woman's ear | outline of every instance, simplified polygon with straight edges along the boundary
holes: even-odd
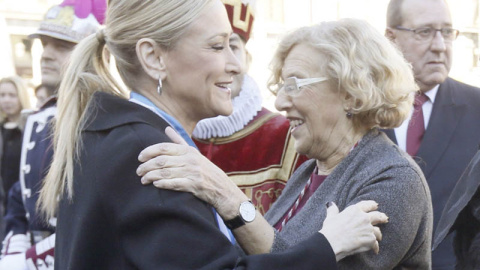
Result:
[[[344,94],[343,106],[345,111],[348,111],[355,107],[355,103],[353,96],[346,92]]]
[[[149,38],[143,38],[137,41],[136,48],[136,54],[139,61],[145,73],[153,79],[156,80],[160,78],[164,79],[166,66],[163,60],[164,52],[157,43],[153,40]]]

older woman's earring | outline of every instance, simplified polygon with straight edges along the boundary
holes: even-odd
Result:
[[[162,93],[162,81],[160,77],[158,80],[157,91],[158,95],[161,95]]]
[[[350,119],[353,117],[353,114],[349,109],[346,113],[347,118]]]

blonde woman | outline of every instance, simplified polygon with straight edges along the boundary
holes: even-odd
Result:
[[[270,225],[260,222],[261,217],[255,222],[245,222],[233,230],[239,242],[248,253],[282,252],[300,243],[321,228],[327,216],[324,204],[333,200],[342,210],[367,198],[379,202],[379,209],[389,216],[389,223],[381,226],[383,238],[380,244],[380,253],[367,252],[355,254],[338,262],[339,269],[431,269],[432,208],[429,189],[421,171],[412,159],[389,140],[378,128],[391,128],[400,125],[409,113],[417,86],[410,66],[388,40],[366,22],[354,19],[343,19],[298,29],[285,36],[280,43],[273,60],[273,76],[270,85],[277,97],[275,104],[278,110],[284,111],[290,122],[297,152],[312,158],[300,167],[288,181],[284,191],[265,216]],[[138,170],[144,184],[154,183],[159,188],[188,191],[217,207],[219,214],[227,220],[242,214],[240,206],[248,199],[225,175],[209,173],[211,169],[195,151],[183,145],[162,144],[150,147],[141,153],[141,161],[160,155],[143,164]],[[198,163],[198,166],[184,166]],[[204,177],[191,177],[199,174]]]
[[[24,120],[20,113],[24,109],[30,109],[31,107],[27,88],[22,78],[18,76],[12,76],[6,77],[0,80],[0,185],[0,239],[4,238],[4,210],[7,204],[7,196],[10,189],[19,178],[19,173],[22,139],[24,124]]]
[[[24,125],[21,115],[22,109],[30,109],[31,107],[27,86],[21,77],[17,76],[13,76],[0,79],[0,128],[1,178],[4,191],[6,195],[14,183],[18,181],[20,160],[22,140],[22,136]],[[2,203],[6,204],[6,198]]]
[[[164,128],[171,126],[191,143],[190,136],[196,123],[201,119],[218,115],[227,115],[232,112],[229,84],[239,71],[239,64],[229,47],[229,38],[232,32],[224,6],[220,0],[158,0],[154,1],[134,0],[118,0],[109,2],[104,30],[86,39],[77,45],[59,90],[59,111],[54,140],[55,144],[54,159],[40,196],[42,209],[50,216],[57,215],[55,267],[60,269],[309,269],[323,265],[325,269],[335,268],[335,257],[326,235],[333,239],[338,227],[347,229],[358,240],[353,244],[333,244],[339,253],[372,249],[381,235],[372,225],[386,220],[385,215],[377,212],[365,213],[376,208],[376,203],[365,202],[339,214],[333,213],[325,224],[325,235],[317,232],[297,247],[282,254],[240,258],[231,242],[233,238],[211,206],[198,200],[191,194],[174,192],[142,186],[136,173],[138,153],[150,144],[169,141]],[[119,73],[125,84],[132,92],[129,100],[110,74],[105,63],[105,48],[115,57]]]

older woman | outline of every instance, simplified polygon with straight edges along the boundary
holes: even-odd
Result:
[[[56,236],[55,268],[62,269],[309,269],[323,265],[327,270],[335,267],[335,255],[326,239],[332,239],[331,244],[339,252],[366,251],[376,244],[381,235],[372,225],[385,220],[385,215],[377,212],[365,213],[375,209],[377,204],[367,201],[356,205],[339,214],[333,213],[327,217],[322,233],[314,233],[299,245],[281,254],[256,256],[240,258],[231,242],[231,235],[212,207],[187,193],[179,193],[142,186],[136,173],[138,153],[148,145],[169,141],[164,128],[171,126],[191,143],[190,135],[199,119],[232,113],[232,107],[228,85],[239,71],[239,64],[229,47],[229,37],[232,31],[223,4],[218,0],[158,0],[154,1],[134,0],[111,0],[107,12],[105,29],[78,44],[59,90],[59,113],[55,131],[55,150],[54,159],[40,196],[42,208],[50,217],[58,213]],[[122,80],[132,92],[129,101],[108,70],[105,57],[106,47],[114,57]],[[342,243],[334,239],[339,230],[347,230],[358,240],[354,244]],[[213,167],[211,173],[218,173]]]
[[[285,37],[281,42],[273,60],[273,75],[270,85],[277,97],[275,105],[279,110],[284,111],[291,124],[296,150],[312,159],[301,166],[287,183],[285,190],[265,216],[271,226],[265,226],[262,217],[256,217],[254,221],[246,219],[242,208],[247,198],[223,175],[212,175],[208,166],[196,152],[182,145],[164,144],[151,146],[141,153],[139,159],[147,162],[138,168],[144,184],[153,182],[157,187],[191,192],[200,198],[214,205],[225,220],[235,220],[238,215],[243,218],[233,231],[239,243],[248,253],[279,252],[298,244],[320,229],[327,213],[324,207],[326,202],[335,201],[341,210],[364,199],[372,199],[379,202],[381,210],[389,216],[389,223],[381,227],[383,236],[378,256],[370,252],[360,253],[341,260],[337,265],[342,269],[429,269],[432,225],[432,211],[429,190],[421,171],[409,157],[389,140],[378,128],[391,128],[400,125],[409,112],[416,87],[411,69],[397,50],[379,32],[362,20],[344,19],[298,29]],[[183,166],[187,162],[194,165],[198,160],[199,167]]]

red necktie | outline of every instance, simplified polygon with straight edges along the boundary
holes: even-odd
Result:
[[[425,131],[425,127],[422,106],[429,98],[423,93],[415,95],[414,108],[411,119],[410,119],[407,131],[407,144],[406,149],[408,154],[412,156],[416,155],[420,146]]]

